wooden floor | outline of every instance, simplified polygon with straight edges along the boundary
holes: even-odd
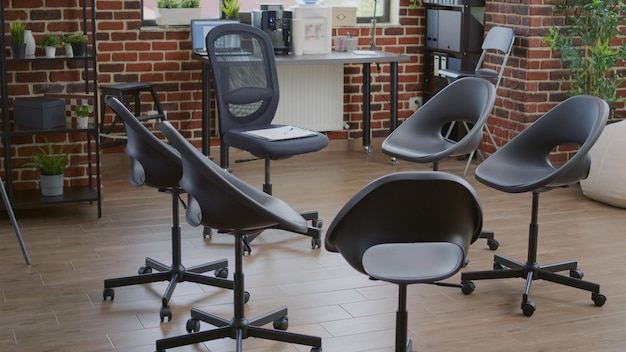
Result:
[[[154,351],[156,339],[185,333],[185,323],[193,306],[230,318],[232,314],[232,291],[186,283],[179,284],[172,299],[173,320],[162,324],[159,319],[160,297],[167,283],[117,288],[114,302],[102,301],[103,279],[136,274],[146,255],[170,264],[171,198],[147,187],[135,188],[128,183],[128,159],[124,153],[103,155],[103,216],[98,218],[95,204],[78,204],[16,212],[33,265],[26,266],[5,213],[0,221],[0,351]],[[520,304],[523,279],[477,281],[474,293],[465,297],[459,289],[416,284],[409,288],[409,334],[417,351],[623,351],[626,347],[626,211],[590,201],[577,186],[544,193],[540,205],[540,264],[576,259],[588,280],[598,282],[608,299],[603,307],[594,306],[590,293],[541,281],[534,282],[531,296],[538,308],[531,318],[521,315]],[[397,289],[394,285],[372,281],[347,266],[339,254],[310,249],[310,238],[277,231],[268,231],[253,242],[253,253],[245,258],[246,288],[251,294],[246,313],[251,317],[282,305],[289,306],[290,331],[322,336],[324,352],[393,351]],[[274,194],[299,210],[318,209],[327,226],[344,203],[361,187],[380,175],[402,170],[428,170],[428,166],[401,162],[395,168],[381,152],[377,140],[372,154],[368,156],[358,142],[334,141],[325,151],[272,164]],[[507,194],[484,187],[470,175],[466,178],[475,186],[483,204],[486,229],[495,231],[500,247],[497,252],[519,260],[525,259],[531,194]],[[216,234],[212,239],[202,239],[201,229],[188,226],[182,216],[184,264],[188,266],[219,258],[233,259],[232,236]],[[493,253],[482,239],[472,245],[468,270],[491,269]],[[249,338],[244,342],[245,351],[309,351],[306,347]],[[231,164],[234,174],[260,188],[262,181],[262,162]],[[234,341],[226,339],[172,351],[234,351]],[[451,159],[440,165],[441,170],[460,174],[465,162]],[[449,281],[459,282],[458,274]]]

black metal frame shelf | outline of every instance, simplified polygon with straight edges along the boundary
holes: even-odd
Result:
[[[22,59],[7,57],[5,25],[5,3],[0,1],[0,49],[0,75],[2,79],[1,88],[2,118],[2,141],[4,149],[5,169],[5,175],[3,179],[6,185],[7,194],[14,208],[32,208],[63,203],[86,202],[92,203],[96,201],[98,217],[102,215],[101,202],[101,183],[99,133],[97,120],[86,128],[78,128],[70,126],[48,129],[33,129],[16,127],[12,125],[8,109],[10,101],[8,94],[9,83],[7,81],[8,65],[12,63],[33,63],[52,64],[58,62],[64,62],[69,66],[74,62],[79,63],[74,69],[84,69],[85,94],[93,100],[93,111],[98,112],[96,45],[96,23],[95,0],[81,0],[77,5],[82,7],[82,28],[84,34],[91,34],[91,44],[86,55],[73,57],[61,56],[51,58],[43,57],[26,57]],[[81,186],[64,187],[63,195],[57,196],[41,196],[39,189],[20,190],[13,187],[12,137],[22,136],[54,134],[74,134],[80,133],[85,135],[87,159],[87,169],[88,185]],[[97,119],[96,112],[93,117]]]

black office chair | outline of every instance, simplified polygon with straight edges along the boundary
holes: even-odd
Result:
[[[424,283],[455,286],[439,282],[457,273],[464,265],[470,245],[478,238],[482,227],[482,212],[477,195],[468,182],[457,176],[443,172],[413,171],[394,173],[378,178],[356,193],[339,212],[329,227],[325,240],[326,249],[333,252],[339,252],[354,269],[375,279],[397,284],[399,288],[399,301],[396,319],[396,329],[395,352],[412,352],[412,344],[407,335],[407,284]]]
[[[194,147],[165,120],[158,127],[165,135],[170,142],[182,155],[183,175],[180,184],[188,192],[189,200],[186,215],[187,222],[194,226],[203,225],[234,236],[235,242],[234,307],[234,318],[225,319],[194,308],[191,313],[192,317],[187,323],[186,327],[189,334],[157,340],[156,348],[159,352],[169,348],[229,337],[236,340],[236,351],[241,351],[243,338],[254,337],[311,346],[311,352],[321,352],[321,338],[307,335],[285,332],[288,326],[287,307],[282,307],[249,321],[244,315],[244,304],[248,296],[244,289],[243,264],[243,237],[257,234],[266,229],[278,228],[304,235],[308,230],[307,221],[286,203],[253,187],[234,176],[211,161]],[[200,332],[200,320],[218,327],[215,329]],[[260,327],[271,322],[276,330],[267,329]]]
[[[447,78],[449,82],[464,77],[477,77],[487,79],[494,83],[496,92],[499,86],[514,43],[515,37],[514,31],[510,28],[498,26],[494,26],[488,32],[481,46],[482,51],[474,70],[466,70],[447,68],[438,70],[439,75]],[[496,64],[492,64],[489,66],[484,65],[484,61],[488,54],[493,57],[497,57],[500,59],[491,62],[500,61]],[[484,128],[494,147],[498,148],[494,138],[486,123]]]
[[[221,148],[221,167],[228,169],[229,157],[228,148],[233,147],[249,152],[257,159],[263,159],[265,163],[265,178],[262,190],[272,195],[272,186],[270,180],[270,161],[284,159],[297,155],[321,150],[328,145],[328,138],[319,132],[307,131],[292,127],[272,124],[278,105],[279,97],[278,76],[273,47],[269,35],[257,28],[246,24],[234,23],[217,26],[206,35],[206,44],[215,92]],[[315,210],[301,214],[316,227],[323,226]],[[278,133],[265,138],[254,134],[258,130],[278,131]],[[319,248],[321,241],[317,234],[307,234],[312,237],[312,248]],[[283,126],[285,130],[275,129]]]
[[[496,89],[489,81],[479,78],[468,77],[454,81],[439,92],[399,126],[382,143],[382,152],[390,156],[395,164],[395,158],[418,163],[431,163],[433,171],[439,170],[438,165],[440,161],[450,157],[470,154],[469,159],[473,157],[474,152],[480,147],[483,137],[483,128],[492,110],[495,100]],[[447,136],[451,123],[460,122],[466,129],[466,133],[459,141],[451,139]],[[499,247],[499,243],[494,237],[494,233],[490,231],[484,231],[480,238],[485,238],[490,249],[495,250]],[[468,172],[469,162],[464,169],[463,177]]]
[[[146,186],[157,188],[159,192],[170,193],[172,201],[172,235],[171,239],[172,253],[172,265],[166,265],[151,258],[145,258],[145,265],[138,270],[138,275],[104,280],[103,298],[114,300],[114,287],[118,287],[164,281],[170,282],[162,298],[162,306],[160,312],[161,322],[167,317],[171,321],[172,313],[169,304],[170,299],[177,284],[186,281],[224,288],[233,289],[233,282],[225,279],[228,275],[227,260],[223,259],[187,268],[182,265],[181,240],[181,229],[179,223],[179,209],[180,195],[185,192],[179,185],[179,181],[182,176],[181,158],[176,150],[156,137],[115,97],[111,97],[106,100],[107,104],[124,123],[127,137],[125,152],[129,155],[131,164],[130,181],[134,186]],[[214,270],[217,277],[204,276],[199,274]],[[153,269],[159,272],[152,273]]]
[[[602,306],[607,299],[600,291],[600,285],[582,280],[583,274],[577,267],[577,261],[570,261],[547,265],[537,264],[538,230],[538,210],[540,193],[567,186],[587,177],[591,162],[589,151],[603,130],[609,113],[609,107],[603,100],[590,96],[579,95],[567,99],[549,111],[481,164],[475,172],[476,179],[488,186],[507,193],[532,192],[532,207],[527,258],[524,264],[496,254],[494,258],[494,270],[461,273],[462,289],[465,294],[470,294],[475,288],[473,280],[508,278],[518,277],[527,280],[520,306],[524,315],[531,316],[536,308],[536,304],[528,299],[532,281],[540,279],[592,292],[591,297],[596,306]],[[575,145],[579,149],[560,167],[554,166],[550,159],[550,153],[560,146],[571,148]],[[560,271],[569,271],[569,276],[556,274]]]

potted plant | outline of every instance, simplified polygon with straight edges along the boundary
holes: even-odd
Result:
[[[56,55],[56,49],[61,46],[61,40],[57,35],[53,34],[46,34],[42,39],[40,42],[40,46],[44,48],[46,55],[46,57],[50,58],[54,58]]]
[[[53,145],[46,141],[46,147],[39,147],[38,151],[34,153],[30,156],[30,161],[24,164],[24,166],[37,168],[40,172],[40,187],[42,196],[58,196],[63,194],[64,173],[66,169],[76,166],[78,164],[69,164],[70,158],[70,154],[73,148],[67,150],[63,144],[56,152]]]
[[[177,25],[189,25],[191,20],[198,17],[200,5],[199,0],[157,0],[157,14],[156,18],[157,24],[162,26]]]
[[[77,56],[81,57],[86,55],[86,50],[88,38],[87,34],[79,33],[72,34],[65,34],[62,39],[65,44],[69,44],[72,55],[70,56]],[[66,45],[66,54],[68,49]]]
[[[222,0],[221,10],[225,19],[238,19],[238,15],[240,7],[238,0]]]
[[[626,33],[619,31],[625,20],[624,13],[626,9],[622,0],[555,0],[555,13],[564,15],[565,27],[553,26],[550,30],[550,34],[543,38],[550,43],[550,48],[561,53],[561,62],[568,66],[570,85],[569,95],[587,94],[599,97],[605,100],[611,108],[610,119],[615,117],[616,104],[623,102],[625,98],[617,96],[617,90],[624,82],[624,78],[615,67],[619,62],[626,60],[626,46],[623,39]]]
[[[13,58],[19,59],[23,59],[25,57],[25,53],[26,45],[24,41],[25,25],[21,20],[17,20],[10,25],[11,40],[11,44],[13,56]]]
[[[79,105],[75,105],[74,112],[76,116],[77,120],[77,128],[81,129],[85,129],[88,128],[89,115],[93,110],[92,106],[88,104],[83,104]]]

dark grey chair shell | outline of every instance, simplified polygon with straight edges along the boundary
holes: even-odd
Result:
[[[416,171],[394,173],[376,179],[357,192],[341,209],[329,227],[325,239],[325,248],[332,252],[339,252],[354,269],[370,277],[399,285],[399,304],[396,322],[396,352],[411,351],[411,343],[407,336],[406,285],[418,283],[436,283],[455,274],[464,266],[470,245],[478,238],[482,229],[482,211],[476,192],[464,179],[448,173]]]
[[[268,228],[278,228],[297,233],[306,233],[308,229],[306,220],[286,203],[247,184],[212,162],[183,137],[168,121],[163,121],[158,128],[181,154],[183,170],[181,185],[187,192],[189,197],[189,205],[186,216],[187,221],[194,226],[203,225],[233,236],[235,240],[234,315],[233,319],[226,319],[194,308],[191,313],[192,317],[186,324],[189,334],[161,339],[156,342],[157,351],[180,346],[229,337],[236,340],[237,352],[241,351],[242,340],[251,337],[262,338],[312,346],[312,352],[321,352],[321,338],[283,331],[288,328],[287,307],[282,307],[254,319],[247,320],[244,314],[244,305],[249,295],[244,289],[243,262],[243,237],[256,234]],[[200,331],[200,320],[216,326],[216,328],[208,331]],[[272,322],[276,330],[266,329],[261,326]]]
[[[582,280],[583,273],[577,266],[577,261],[569,261],[556,264],[542,265],[537,264],[538,238],[538,210],[540,193],[573,184],[587,177],[591,163],[589,151],[599,137],[606,123],[609,113],[609,108],[606,102],[599,98],[585,95],[579,95],[567,99],[549,111],[478,166],[475,172],[476,179],[487,186],[508,193],[532,192],[533,197],[526,264],[498,255],[494,257],[494,270],[462,273],[463,292],[468,294],[474,291],[475,287],[472,280],[507,278],[519,277],[527,280],[522,298],[521,307],[524,315],[531,316],[537,307],[529,298],[531,282],[540,279],[592,292],[591,297],[596,306],[602,306],[607,299],[600,291],[600,285]],[[576,152],[560,166],[555,165],[550,158],[551,152],[562,146]],[[556,274],[560,271],[568,271],[569,276]]]
[[[161,321],[172,319],[172,313],[169,302],[177,284],[185,281],[219,287],[233,289],[233,281],[226,280],[228,263],[226,259],[222,259],[188,268],[182,266],[181,233],[178,208],[181,195],[185,191],[178,185],[182,175],[182,163],[179,152],[155,136],[115,97],[109,97],[106,101],[107,105],[112,109],[123,122],[126,130],[127,140],[125,151],[130,157],[131,167],[130,182],[135,186],[149,186],[171,195],[172,203],[172,265],[166,265],[151,258],[145,258],[145,266],[140,267],[138,275],[104,280],[103,300],[114,299],[113,287],[118,287],[164,281],[170,281],[168,286],[162,297],[162,306],[160,312]],[[218,277],[208,277],[200,274],[214,270]],[[152,274],[153,269],[158,272]]]

